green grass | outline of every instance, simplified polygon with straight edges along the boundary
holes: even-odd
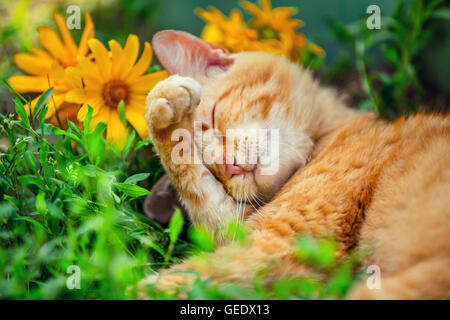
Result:
[[[141,197],[150,193],[147,189],[140,187],[137,183],[148,178],[151,168],[145,167],[145,161],[138,160],[138,153],[148,142],[139,141],[133,130],[122,152],[102,138],[107,124],[101,123],[93,130],[89,130],[90,115],[86,119],[82,131],[71,122],[67,132],[43,121],[47,110],[45,101],[51,94],[51,88],[37,105],[34,114],[27,115],[24,106],[25,100],[19,96],[14,99],[17,114],[22,118],[19,122],[13,115],[1,115],[2,144],[7,146],[0,155],[0,298],[133,298],[135,293],[125,291],[129,286],[161,266],[178,261],[177,256],[190,250],[192,246],[185,241],[176,241],[170,232],[144,216],[141,212]],[[66,279],[71,275],[66,272],[69,265],[78,265],[81,270],[81,290],[66,290]],[[131,174],[130,163],[140,162],[142,172]],[[78,146],[74,150],[73,142]],[[170,256],[166,253],[170,249]]]

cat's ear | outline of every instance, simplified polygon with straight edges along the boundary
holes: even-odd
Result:
[[[189,76],[197,79],[202,78],[207,78],[224,71],[232,64],[234,59],[229,55],[225,49],[217,45],[208,43],[186,32],[169,30],[156,33],[152,40],[153,49],[164,68],[172,74],[178,74],[182,76]]]

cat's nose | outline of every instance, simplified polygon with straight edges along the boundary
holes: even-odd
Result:
[[[237,164],[235,159],[228,159],[230,160],[226,162],[225,167],[226,165],[226,170],[225,175],[229,178],[230,178],[234,175],[240,175],[251,172],[255,169],[255,164]]]

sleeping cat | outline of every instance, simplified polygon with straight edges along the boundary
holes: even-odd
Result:
[[[391,123],[376,119],[375,115],[348,109],[331,90],[320,87],[309,72],[281,57],[261,52],[246,52],[230,55],[222,48],[205,42],[187,33],[176,31],[163,31],[154,36],[152,43],[159,60],[172,76],[156,85],[147,98],[147,120],[150,138],[192,222],[210,230],[223,245],[204,259],[193,258],[149,278],[145,283],[156,282],[156,288],[169,289],[193,281],[193,274],[171,272],[177,270],[194,270],[216,283],[237,282],[243,285],[250,284],[254,276],[264,271],[264,282],[268,286],[277,278],[304,276],[310,271],[294,257],[294,241],[299,234],[336,237],[344,255],[356,247],[366,245],[373,248],[373,254],[364,261],[364,265],[377,264],[381,270],[381,289],[371,290],[363,283],[353,288],[348,297],[359,299],[370,298],[450,298],[450,117],[442,115],[419,115]],[[264,164],[238,161],[239,143],[231,153],[219,141],[229,129],[240,129],[243,140],[249,139],[253,129],[276,129],[278,133],[279,169],[271,175],[263,174]],[[219,148],[219,161],[211,163],[173,162],[173,150],[181,143],[171,135],[178,131],[194,133],[194,123],[201,123],[201,128],[206,134],[201,138],[204,147]],[[226,223],[241,218],[250,231],[249,240],[244,243],[226,243],[222,228]],[[184,152],[196,152],[196,141],[183,143]]]

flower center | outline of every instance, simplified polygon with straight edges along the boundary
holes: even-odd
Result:
[[[123,81],[119,80],[112,80],[104,85],[102,93],[104,99],[107,105],[113,108],[117,108],[118,103],[122,100],[125,102],[127,102],[129,90],[127,85]]]
[[[261,38],[266,39],[278,39],[279,41],[279,38],[276,32],[272,29],[268,27],[264,27],[266,28],[262,28],[259,30]]]

